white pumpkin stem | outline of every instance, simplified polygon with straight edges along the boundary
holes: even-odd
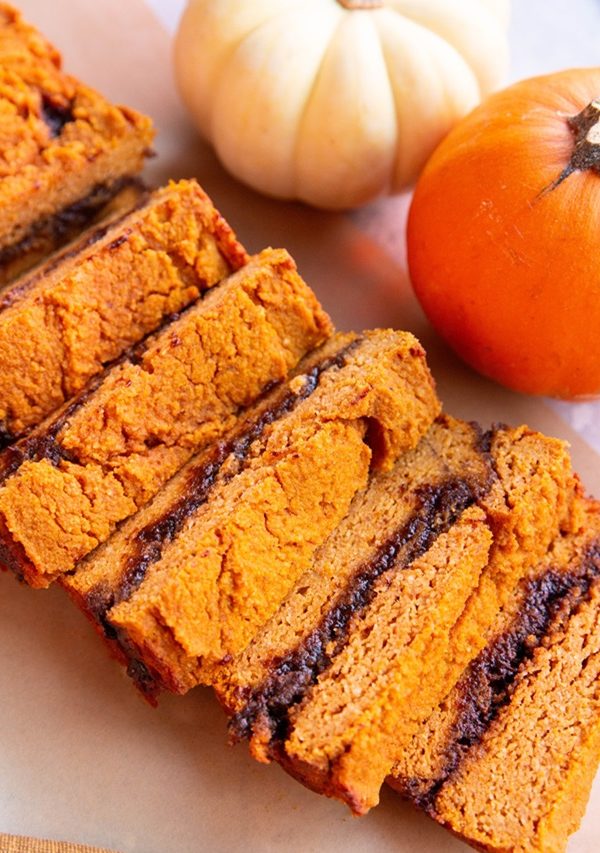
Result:
[[[344,8],[348,10],[363,10],[376,9],[384,6],[384,0],[337,0],[338,3]]]
[[[539,194],[542,196],[558,187],[561,183],[575,171],[585,171],[592,170],[600,175],[600,99],[596,99],[589,104],[577,115],[567,118],[567,123],[575,138],[574,150],[568,163],[560,175]]]

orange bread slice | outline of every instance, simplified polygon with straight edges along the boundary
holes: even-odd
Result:
[[[600,503],[589,501],[584,502],[581,530],[558,537],[545,559],[520,583],[490,632],[486,647],[465,671],[459,683],[440,709],[433,714],[390,781],[436,819],[478,849],[498,853],[564,853],[569,835],[578,828],[600,758]]]
[[[233,718],[231,728],[234,739],[249,737],[254,756],[263,761],[274,759],[311,788],[347,802],[355,813],[363,813],[377,802],[381,784],[418,725],[461,675],[465,655],[470,660],[484,641],[478,641],[499,609],[499,594],[491,577],[501,586],[546,550],[568,513],[573,489],[568,456],[563,444],[523,429],[497,429],[483,436],[475,426],[445,417],[438,419],[416,449],[402,457],[391,472],[373,476],[367,490],[355,498],[350,511],[318,553],[313,564],[254,641],[221,675],[216,691]],[[530,552],[524,553],[514,545],[530,531]],[[473,608],[473,599],[488,596],[485,607]]]
[[[4,288],[21,276],[31,274],[33,268],[46,262],[50,256],[69,252],[71,243],[75,243],[87,232],[96,232],[110,221],[124,215],[134,209],[148,194],[148,190],[140,179],[133,177],[124,179],[107,187],[99,186],[85,198],[63,210],[34,227],[26,238],[15,245],[0,251],[0,295]]]
[[[0,112],[2,125],[0,152],[0,283],[6,281],[12,273],[39,259],[41,255],[57,248],[73,237],[76,232],[91,221],[110,196],[119,190],[125,181],[140,171],[154,134],[150,120],[131,109],[115,106],[93,90],[62,71],[60,54],[10,6],[2,3],[0,7]]]
[[[61,258],[77,250],[75,243],[85,246],[88,238],[93,242],[95,237],[99,236],[101,227],[133,210],[148,196],[148,189],[141,180],[132,176],[108,187],[100,186],[85,198],[37,225],[23,241],[0,252],[0,307],[8,286],[21,277],[29,277],[35,269],[48,262],[48,267],[52,266]]]
[[[120,649],[140,687],[150,695],[160,685],[176,692],[213,680],[224,659],[241,651],[275,610],[299,576],[309,566],[315,551],[346,513],[353,496],[365,485],[370,467],[388,468],[400,453],[415,445],[440,410],[421,346],[411,334],[379,330],[372,333],[337,335],[301,364],[293,378],[267,396],[224,441],[195,458],[165,489],[62,582]]]
[[[159,190],[123,218],[89,232],[80,242],[0,294],[0,443],[8,443],[41,420],[84,387],[87,381],[128,347],[137,342],[248,259],[231,230],[195,181],[181,181]]]
[[[0,559],[33,586],[44,586],[67,570],[109,536],[119,522],[136,511],[200,448],[210,444],[233,426],[241,409],[252,403],[270,382],[282,380],[303,355],[330,335],[331,325],[312,292],[298,274],[290,256],[283,250],[267,250],[192,306],[99,378],[73,401],[0,456]]]

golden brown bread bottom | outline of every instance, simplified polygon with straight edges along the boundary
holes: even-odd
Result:
[[[382,331],[336,336],[305,360],[288,382],[271,392],[221,443],[195,458],[165,489],[62,582],[117,646],[141,687],[150,694],[158,684],[181,693],[198,682],[211,682],[225,659],[241,650],[275,609],[299,575],[307,568],[316,549],[344,516],[355,493],[365,485],[370,466],[388,468],[401,452],[416,444],[440,409],[420,345],[412,335],[396,332]]]

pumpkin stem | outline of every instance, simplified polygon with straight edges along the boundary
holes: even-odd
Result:
[[[384,0],[337,0],[338,3],[344,8],[348,10],[356,10],[375,9],[384,6]]]
[[[600,100],[594,100],[589,104],[578,114],[567,119],[568,125],[573,134],[575,141],[574,150],[568,163],[561,175],[540,193],[540,197],[553,190],[575,171],[583,171],[592,170],[600,175]]]

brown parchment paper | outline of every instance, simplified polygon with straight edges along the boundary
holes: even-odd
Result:
[[[468,849],[384,789],[381,806],[360,820],[351,818],[341,805],[309,793],[274,766],[265,767],[250,761],[245,748],[227,749],[224,719],[209,691],[197,690],[185,697],[166,697],[155,711],[139,700],[125,677],[59,589],[37,592],[19,587],[10,576],[0,576],[0,831],[76,841],[135,853],[193,853],[197,851],[319,853],[364,851],[406,853],[456,853]],[[63,50],[67,68],[118,101],[151,113],[158,127],[157,156],[146,173],[155,182],[190,174],[198,177],[251,251],[277,244],[288,248],[340,328],[392,326],[413,329],[426,345],[446,408],[454,414],[483,421],[524,422],[571,441],[574,461],[588,488],[600,494],[600,459],[544,402],[506,392],[467,370],[435,339],[410,292],[403,257],[403,231],[407,198],[382,201],[355,215],[332,215],[264,199],[229,178],[193,132],[179,103],[171,80],[169,39],[141,0],[22,0],[19,7]],[[600,848],[600,784],[596,785],[583,827],[570,845],[571,853],[596,853]]]

